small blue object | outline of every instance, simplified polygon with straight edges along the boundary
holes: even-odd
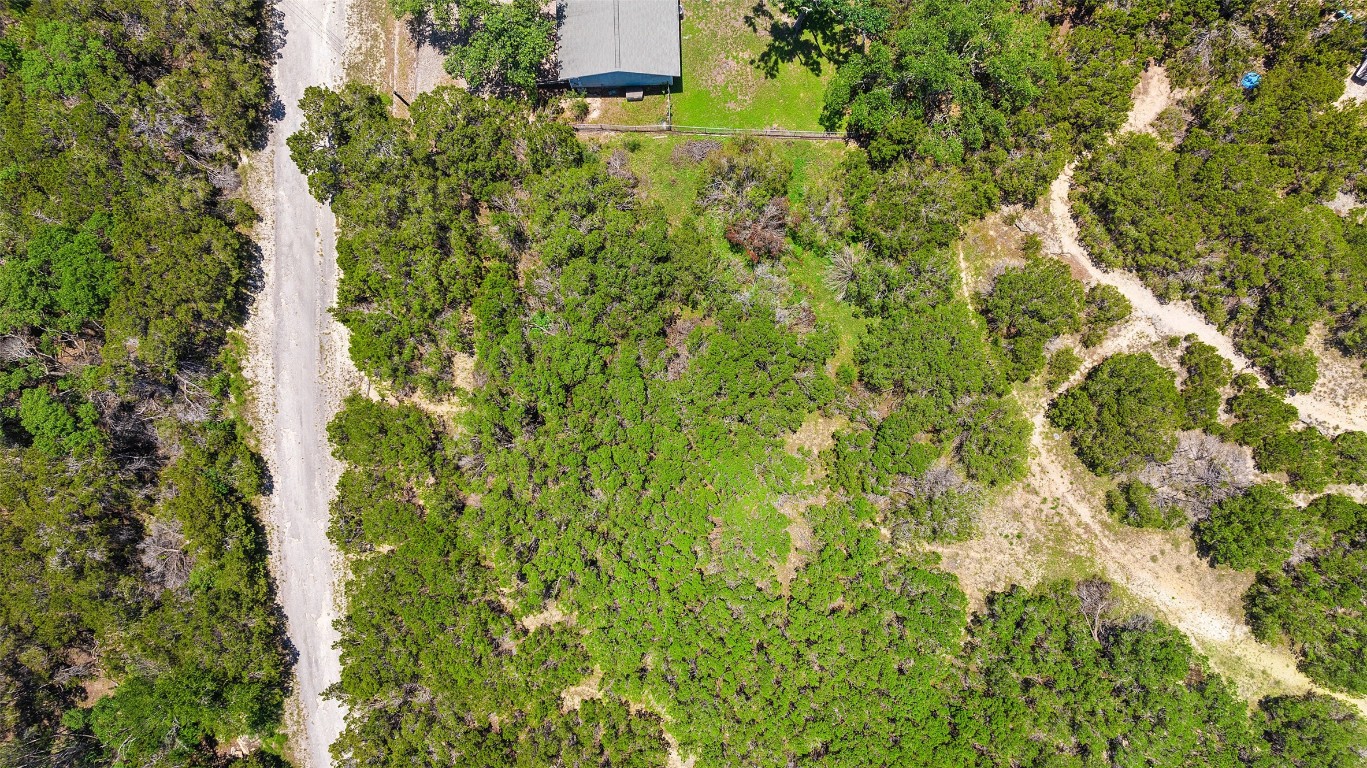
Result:
[[[1255,72],[1249,72],[1244,75],[1241,81],[1241,86],[1245,89],[1252,89],[1259,85],[1261,81],[1261,75]]]
[[[1345,9],[1338,9],[1334,15],[1334,19],[1340,21],[1348,21],[1350,22],[1354,20],[1353,14]]]

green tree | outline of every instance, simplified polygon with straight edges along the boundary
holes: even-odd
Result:
[[[1336,437],[1333,442],[1336,455],[1336,465],[1339,482],[1360,484],[1367,483],[1367,433],[1359,431],[1346,431]]]
[[[1173,529],[1185,523],[1185,518],[1180,509],[1160,506],[1154,497],[1154,488],[1142,482],[1130,480],[1120,484],[1117,488],[1108,490],[1106,496],[1106,505],[1109,512],[1121,522],[1135,527],[1146,528]]]
[[[996,278],[992,290],[982,301],[981,310],[1006,360],[1005,372],[1009,381],[1024,381],[1043,369],[1045,365],[1044,345],[1056,337],[1079,330],[1085,294],[1083,286],[1072,278],[1068,265],[1054,259],[1034,258],[1021,268],[1009,268]]]
[[[534,94],[544,65],[554,51],[553,35],[555,28],[555,21],[542,12],[542,6],[535,0],[514,0],[510,3],[490,2],[481,4],[470,14],[475,20],[465,21],[466,14],[462,14],[467,40],[453,48],[446,61],[445,68],[451,76],[465,79],[470,89],[477,92]]]
[[[1101,343],[1110,329],[1127,319],[1132,311],[1132,305],[1119,289],[1107,283],[1099,283],[1087,290],[1084,318],[1085,322],[1085,330],[1081,340],[1085,347],[1094,347]]]
[[[45,388],[32,388],[23,391],[18,408],[19,423],[29,435],[35,448],[53,456],[71,452],[79,452],[92,448],[99,443],[101,434],[96,425],[97,417],[93,406],[88,402],[77,407],[74,414],[66,405],[54,398]]]
[[[1324,768],[1352,768],[1361,764],[1362,755],[1367,749],[1367,730],[1359,718],[1339,700],[1321,694],[1309,693],[1299,697],[1285,696],[1264,699],[1260,704],[1264,734],[1274,754],[1297,768],[1320,766]]]
[[[829,128],[845,122],[852,133],[871,142],[870,153],[888,160],[907,153],[928,156],[947,163],[962,163],[966,154],[1006,137],[1008,116],[1033,102],[1057,75],[1047,45],[1048,26],[1000,0],[929,0],[917,5],[916,12],[900,15],[886,36],[842,64],[827,92],[822,120]]]
[[[995,373],[989,365],[981,331],[974,322],[972,312],[962,302],[951,302],[926,308],[906,308],[895,310],[881,321],[859,344],[855,356],[863,382],[878,390],[895,390],[910,396],[927,399],[941,408],[949,408],[963,396],[995,389]]]
[[[1047,415],[1052,425],[1070,432],[1073,446],[1082,462],[1095,472],[1105,475],[1136,468],[1146,461],[1167,461],[1176,446],[1176,429],[1181,424],[1180,401],[1173,374],[1160,366],[1148,354],[1122,354],[1110,357],[1091,371],[1082,383],[1059,396],[1049,407]]]
[[[1367,667],[1363,661],[1366,650],[1367,625],[1358,609],[1367,584],[1367,506],[1340,495],[1327,495],[1313,501],[1304,511],[1309,524],[1323,531],[1310,542],[1315,547],[1306,558],[1261,573],[1245,597],[1245,607],[1257,638],[1270,643],[1289,642],[1299,657],[1300,668],[1320,683],[1360,693],[1367,690]]]
[[[30,96],[43,92],[59,97],[73,97],[83,95],[93,86],[101,85],[109,79],[109,71],[115,66],[114,52],[108,49],[101,40],[77,24],[54,20],[39,22],[33,32],[31,46],[23,52],[19,75]]]
[[[1239,570],[1277,569],[1289,557],[1300,539],[1308,533],[1304,512],[1296,507],[1277,485],[1261,484],[1252,487],[1242,494],[1225,500],[1216,505],[1207,519],[1196,526],[1197,541],[1215,562],[1228,565]]]
[[[1194,341],[1184,350],[1180,360],[1185,373],[1181,391],[1186,417],[1184,427],[1208,429],[1217,424],[1223,398],[1222,390],[1230,384],[1232,377],[1232,364],[1213,347],[1202,342]]]
[[[1050,355],[1046,368],[1045,386],[1051,392],[1057,390],[1060,386],[1068,381],[1078,372],[1084,361],[1074,347],[1066,346]]]

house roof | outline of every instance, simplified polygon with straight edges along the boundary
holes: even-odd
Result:
[[[677,0],[562,0],[563,15],[560,28],[558,55],[561,79],[565,80],[612,72],[627,72],[681,77],[679,9]]]

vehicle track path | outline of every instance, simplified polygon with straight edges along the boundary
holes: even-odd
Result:
[[[291,160],[285,139],[303,125],[298,103],[308,85],[341,85],[347,34],[347,0],[280,0],[268,11],[282,27],[283,37],[272,76],[283,113],[271,128],[267,148],[249,161],[249,185],[262,218],[255,233],[261,252],[261,283],[247,326],[250,350],[246,373],[252,379],[256,433],[270,472],[269,497],[265,505],[273,575],[295,658],[294,684],[286,715],[297,766],[317,768],[333,765],[328,749],[343,728],[345,714],[340,702],[323,697],[326,689],[340,679],[341,666],[334,621],[339,614],[340,562],[327,537],[329,506],[341,468],[327,447],[326,426],[346,392],[360,379],[349,362],[345,332],[328,314],[336,293],[335,222],[330,210],[310,197],[306,180]]]
[[[1021,223],[1022,228],[1040,235],[1047,247],[1073,267],[1076,274],[1088,283],[1105,283],[1116,287],[1131,303],[1136,315],[1149,319],[1160,332],[1173,336],[1193,335],[1212,346],[1233,363],[1236,372],[1251,372],[1266,386],[1267,381],[1260,371],[1237,350],[1232,340],[1209,321],[1187,300],[1163,303],[1137,276],[1126,270],[1104,270],[1095,264],[1080,240],[1078,227],[1072,216],[1069,198],[1072,190],[1075,163],[1070,163],[1051,185],[1044,217],[1025,217]],[[1367,431],[1367,401],[1342,398],[1326,376],[1323,381],[1312,391],[1289,396],[1287,400],[1297,407],[1302,421],[1332,436],[1351,430]],[[1160,113],[1182,95],[1182,91],[1172,89],[1162,67],[1152,65],[1144,74],[1135,92],[1135,102],[1122,131],[1146,132]]]
[[[1044,418],[1049,395],[1038,392],[1022,399],[1034,426],[1029,476],[988,510],[980,522],[981,535],[965,543],[936,546],[945,567],[957,575],[976,608],[991,593],[1018,583],[1030,587],[1064,574],[1077,578],[1098,572],[1124,589],[1130,609],[1151,611],[1181,630],[1249,699],[1275,693],[1298,693],[1317,688],[1298,668],[1290,650],[1257,642],[1246,622],[1241,601],[1253,575],[1211,565],[1198,554],[1189,533],[1133,529],[1112,521],[1103,508],[1104,483],[1089,473],[1074,456],[1066,440]],[[1230,340],[1186,302],[1164,304],[1130,272],[1099,270],[1080,241],[1068,203],[1073,166],[1069,165],[1051,187],[1047,207],[1037,215],[1022,218],[1020,228],[1041,235],[1046,247],[1068,263],[1086,282],[1105,282],[1118,288],[1134,305],[1133,315],[1097,348],[1085,351],[1086,362],[1064,387],[1079,383],[1090,368],[1114,353],[1149,350],[1168,336],[1193,334],[1216,348],[1239,368],[1257,373]],[[1332,432],[1364,428],[1363,402],[1335,402],[1311,393],[1293,398],[1303,420]],[[1145,131],[1175,97],[1160,67],[1151,67],[1135,90],[1135,104],[1123,130]],[[1367,698],[1336,694],[1367,715]]]

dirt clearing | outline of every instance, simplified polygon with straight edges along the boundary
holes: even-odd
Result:
[[[957,574],[974,608],[980,608],[988,594],[1019,584],[1030,587],[1052,579],[1101,575],[1118,585],[1124,610],[1154,614],[1183,631],[1216,668],[1235,682],[1241,694],[1251,700],[1270,694],[1303,692],[1312,688],[1288,650],[1257,643],[1244,619],[1242,598],[1254,575],[1211,565],[1198,556],[1189,531],[1155,531],[1130,528],[1112,520],[1104,510],[1104,494],[1110,482],[1092,475],[1077,459],[1067,442],[1043,417],[1051,395],[1037,386],[1024,389],[1020,398],[1034,425],[1029,476],[995,501],[979,521],[981,537],[962,544],[936,547],[945,568]],[[1162,358],[1171,354],[1161,342],[1168,337],[1194,335],[1231,360],[1237,369],[1253,370],[1231,341],[1186,302],[1164,304],[1130,272],[1099,270],[1082,245],[1069,206],[1073,167],[1071,163],[1052,184],[1046,206],[1019,216],[1017,228],[1040,237],[1045,250],[1068,263],[1079,280],[1116,286],[1135,307],[1132,316],[1097,348],[1083,351],[1085,363],[1069,384],[1077,383],[1090,368],[1116,352],[1153,351]],[[1291,398],[1305,421],[1331,433],[1367,427],[1367,385],[1352,364],[1321,350],[1325,374],[1314,391]],[[1163,69],[1150,66],[1135,91],[1135,105],[1122,130],[1145,131],[1176,97]],[[1015,235],[1000,232],[1000,224],[975,229],[990,247],[975,244],[972,283],[981,286],[1001,265],[1018,259]],[[1367,714],[1367,699],[1343,697]],[[1311,342],[1323,350],[1322,331]],[[1006,221],[1006,212],[988,218]]]

